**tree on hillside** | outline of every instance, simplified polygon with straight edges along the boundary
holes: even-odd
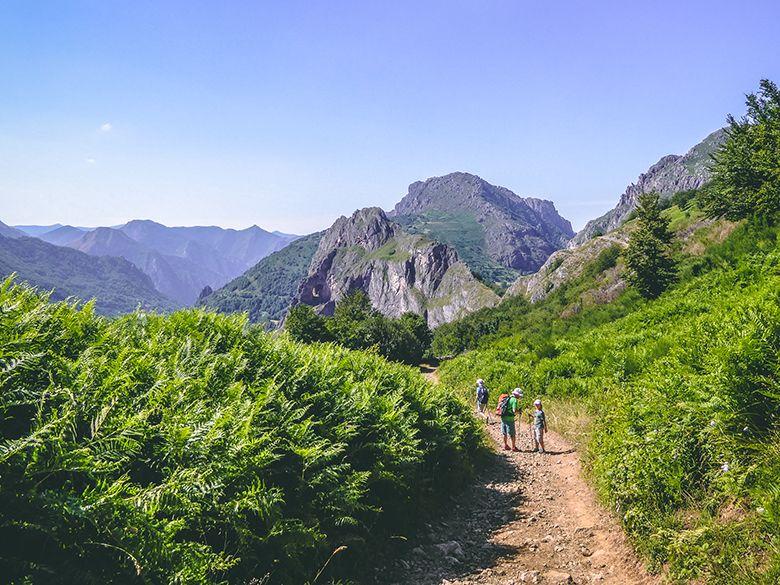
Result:
[[[769,80],[762,80],[758,94],[749,94],[746,99],[747,113],[740,121],[729,115],[728,139],[716,155],[711,183],[700,196],[701,205],[710,217],[724,217],[731,220],[758,217],[771,221],[776,220],[780,209],[780,89]]]
[[[290,309],[285,320],[285,328],[294,339],[305,343],[309,343],[317,341],[326,342],[331,340],[331,336],[326,326],[325,318],[315,312],[311,306],[301,304],[295,306]]]
[[[628,270],[628,280],[644,298],[656,298],[676,279],[676,267],[672,255],[672,233],[669,228],[669,220],[662,216],[657,192],[640,195],[637,211],[638,227],[631,236],[626,254],[626,263]]]

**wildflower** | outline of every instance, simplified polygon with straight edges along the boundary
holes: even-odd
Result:
[[[765,512],[765,508],[763,507],[759,507],[755,510],[760,514],[764,514]]]
[[[746,433],[749,432],[749,427],[745,426],[742,431]]]
[[[716,422],[715,420],[711,420],[709,424],[710,424],[711,427],[715,427],[716,426]]]
[[[721,467],[721,470],[724,472],[728,472],[730,469],[729,463],[728,462],[724,462]]]

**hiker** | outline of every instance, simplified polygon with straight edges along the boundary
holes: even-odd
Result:
[[[538,399],[533,402],[535,409],[531,414],[533,430],[533,451],[539,450],[540,453],[545,453],[544,439],[544,435],[547,431],[546,417],[543,409],[541,400]]]
[[[490,419],[490,413],[488,408],[489,392],[482,379],[478,379],[476,383],[477,384],[476,391],[476,398],[477,414],[485,416],[485,423],[489,425]]]
[[[510,450],[508,443],[508,437],[511,441],[511,450],[516,452],[520,451],[516,446],[515,438],[516,434],[515,425],[515,419],[516,413],[520,412],[520,401],[523,395],[521,389],[517,388],[512,391],[511,396],[508,394],[503,394],[499,397],[499,401],[496,412],[501,418],[501,429],[504,446],[504,450]]]

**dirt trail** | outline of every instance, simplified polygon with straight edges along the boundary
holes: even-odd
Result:
[[[507,585],[526,583],[552,584],[565,583],[602,583],[618,585],[650,585],[660,582],[659,578],[647,574],[626,541],[624,534],[613,517],[599,505],[592,490],[582,479],[578,454],[559,436],[550,432],[546,438],[547,454],[530,453],[529,426],[524,423],[518,426],[518,453],[500,450],[500,425],[495,422],[488,427],[497,451],[482,477],[440,521],[430,526],[427,534],[414,544],[411,553],[377,575],[377,583],[416,584],[454,584],[478,583]]]

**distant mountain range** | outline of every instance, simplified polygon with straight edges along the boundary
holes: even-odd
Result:
[[[244,272],[264,257],[293,241],[298,236],[268,232],[256,226],[241,230],[226,229],[218,227],[169,227],[147,220],[134,220],[124,225],[115,227],[83,228],[57,224],[50,226],[18,226],[25,232],[49,243],[72,248],[93,256],[110,256],[121,257],[131,262],[149,276],[157,290],[181,305],[194,305],[204,287],[218,288]]]
[[[357,288],[366,292],[374,307],[393,317],[409,310],[425,315],[432,326],[452,320],[476,309],[496,303],[499,297],[489,287],[505,290],[519,275],[537,269],[552,252],[563,247],[573,234],[570,223],[558,214],[552,202],[531,198],[521,198],[506,188],[494,186],[475,175],[459,172],[414,183],[389,215],[377,208],[361,209],[350,217],[341,217],[326,233],[310,236],[263,260],[243,276],[203,299],[201,304],[226,312],[247,310],[252,320],[280,319],[291,303],[314,304],[321,312],[330,313],[336,301]]]
[[[5,224],[0,224],[0,279],[15,274],[18,282],[26,281],[44,291],[53,291],[52,298],[58,300],[73,297],[86,301],[96,298],[96,312],[108,315],[130,312],[140,307],[148,310],[167,311],[175,309],[178,305],[156,290],[150,278],[126,259],[114,257],[93,257],[73,249],[53,245],[36,238],[26,236],[19,230],[10,231]]]
[[[433,327],[498,301],[500,293],[542,295],[543,278],[530,276],[541,270],[550,273],[551,262],[560,262],[558,251],[567,247],[566,262],[578,267],[577,251],[589,240],[620,228],[635,208],[640,194],[656,190],[664,199],[680,191],[698,188],[709,180],[709,161],[725,138],[725,132],[719,129],[684,155],[666,155],[626,188],[614,209],[592,221],[578,235],[548,200],[521,197],[470,173],[458,172],[413,183],[390,213],[370,207],[338,220],[328,230],[303,237],[263,230],[255,225],[242,231],[212,227],[169,227],[147,220],[135,220],[120,226],[89,228],[60,225],[11,227],[0,222],[0,235],[7,259],[2,272],[15,270],[37,284],[75,294],[102,297],[117,294],[118,272],[135,284],[125,286],[148,306],[201,305],[225,312],[246,311],[254,322],[279,322],[292,304],[305,302],[328,314],[341,297],[355,290],[364,290],[376,308],[391,317],[409,310],[425,315]],[[105,259],[102,269],[110,282],[107,291],[100,291],[100,278],[79,289],[60,271],[52,269],[49,279],[43,278],[47,268],[24,270],[22,258],[34,258],[44,267],[43,255],[62,258],[59,245],[88,257]],[[81,256],[69,256],[67,263],[96,276],[98,268],[85,263]],[[132,309],[133,303],[112,296],[106,310]],[[24,234],[34,236],[51,247],[30,244]],[[135,272],[116,262],[119,257],[130,263]],[[36,247],[37,255],[20,249]],[[149,279],[139,281],[139,271]],[[156,290],[147,290],[149,281]]]

